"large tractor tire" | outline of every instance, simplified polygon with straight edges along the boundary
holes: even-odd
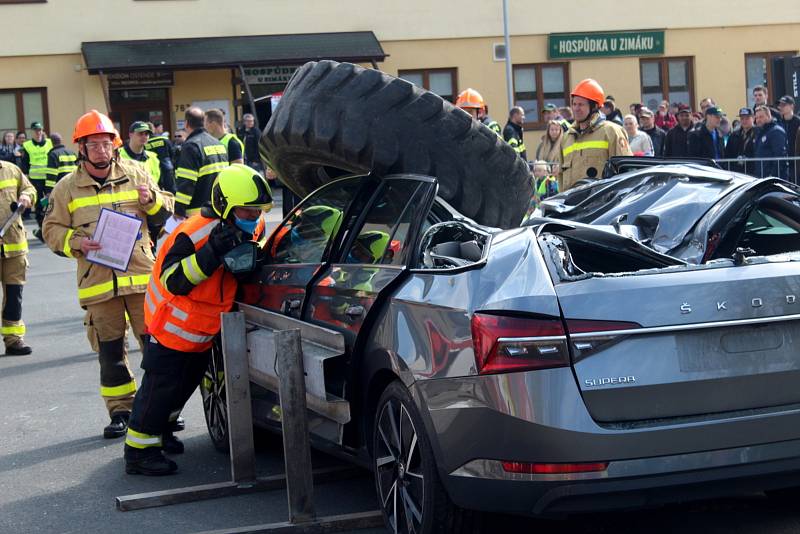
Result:
[[[320,61],[306,63],[294,75],[262,136],[260,150],[282,182],[298,195],[304,196],[333,178],[343,174],[370,173],[381,176],[398,173],[414,173],[432,176],[438,179],[440,196],[464,215],[484,225],[504,228],[517,227],[526,211],[532,192],[530,176],[527,165],[512,148],[487,127],[433,93],[381,72],[346,63]]]

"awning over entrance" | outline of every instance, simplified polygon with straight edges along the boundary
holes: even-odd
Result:
[[[198,38],[92,42],[82,42],[82,52],[89,71],[93,74],[142,69],[185,69],[228,68],[243,65],[264,65],[297,64],[312,60],[329,59],[358,63],[383,61],[386,55],[374,33],[370,31],[352,32]]]

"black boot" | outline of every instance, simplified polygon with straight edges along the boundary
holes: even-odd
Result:
[[[153,447],[142,450],[138,450],[126,445],[125,450],[125,470],[127,474],[140,474],[148,476],[158,476],[174,474],[177,470],[177,465],[174,461],[167,459],[159,449]]]
[[[111,423],[105,427],[103,433],[103,437],[107,439],[111,439],[125,436],[127,431],[130,412],[117,412],[111,415]]]
[[[165,453],[170,454],[184,454],[184,443],[180,440],[170,432],[165,434],[162,439],[162,449]]]
[[[32,353],[32,348],[24,343],[21,339],[17,339],[14,343],[7,345],[5,349],[5,354],[15,356],[24,355],[28,355]]]

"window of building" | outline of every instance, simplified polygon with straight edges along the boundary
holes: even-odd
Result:
[[[752,93],[753,88],[759,85],[766,87],[771,94],[773,92],[771,88],[773,77],[773,60],[780,57],[790,58],[797,53],[793,51],[775,52],[755,53],[745,54],[746,84],[746,99],[750,107],[754,104]],[[770,95],[770,99],[773,100],[783,95]]]
[[[525,128],[543,128],[544,124],[541,111],[545,104],[551,103],[560,108],[569,104],[569,94],[568,63],[545,63],[539,64],[513,65],[514,100],[516,105],[523,108],[525,112]]]
[[[47,92],[45,88],[30,88],[28,89],[0,89],[0,133],[11,130],[18,131],[26,131],[30,137],[32,131],[29,127],[32,122],[40,122],[44,125],[45,131],[49,131],[48,125]]]
[[[694,107],[694,83],[693,58],[689,57],[680,58],[640,59],[641,101],[649,108],[655,110],[662,100],[667,100],[671,103],[682,103]]]
[[[451,102],[455,102],[457,95],[457,68],[439,68],[437,69],[424,69],[400,70],[397,76],[428,90]]]

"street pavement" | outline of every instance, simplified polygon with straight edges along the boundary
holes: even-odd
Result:
[[[109,420],[99,396],[99,367],[86,339],[76,295],[74,261],[56,256],[30,236],[31,252],[23,315],[28,328],[27,342],[35,349],[30,357],[0,357],[0,534],[49,533],[189,533],[287,520],[286,494],[276,491],[128,512],[116,511],[114,498],[119,496],[230,480],[229,457],[214,450],[207,436],[199,394],[195,394],[184,411],[188,428],[179,434],[186,445],[186,454],[176,457],[180,470],[176,476],[157,478],[125,475],[122,460],[123,439],[105,440],[100,433]],[[776,533],[800,533],[800,517],[795,506],[781,506],[758,495],[747,498],[710,501],[646,511],[606,513],[557,521],[488,516],[488,532],[607,533],[631,532]],[[316,508],[321,516],[375,509],[374,485],[368,473],[360,477],[315,488]],[[257,462],[260,477],[283,472],[283,460],[279,440],[268,439],[258,447]],[[130,363],[140,380],[140,354],[135,340],[130,338]],[[316,453],[312,456],[315,466],[339,464],[338,460]],[[268,218],[273,225],[280,220],[280,201]]]

